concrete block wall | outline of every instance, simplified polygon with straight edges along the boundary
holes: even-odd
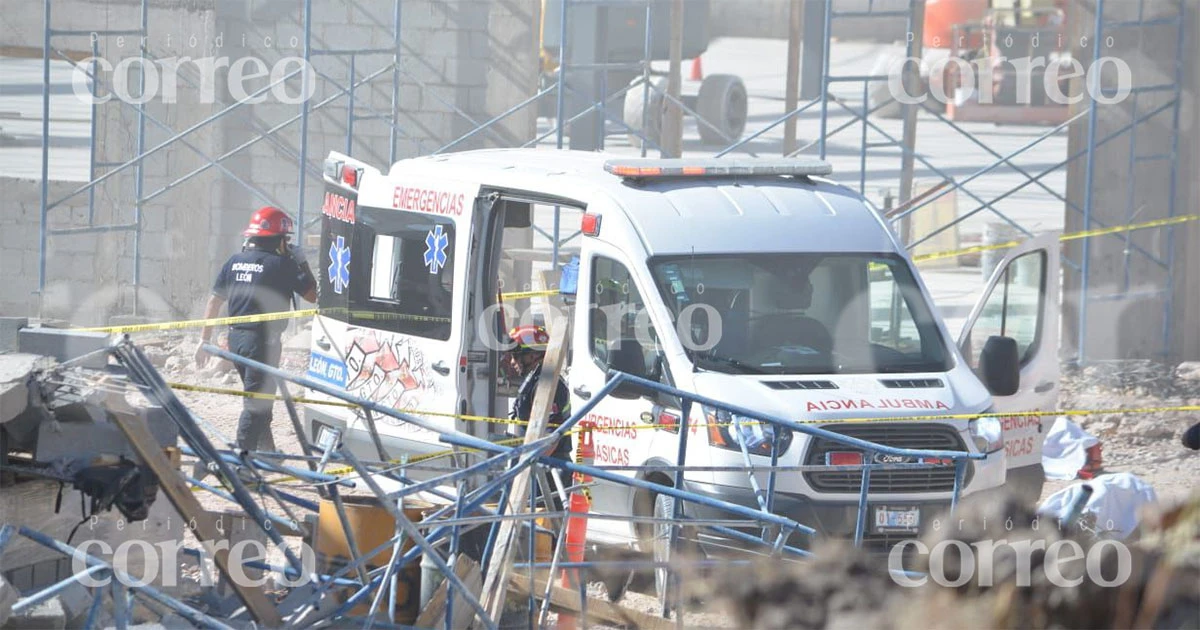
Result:
[[[145,148],[149,149],[210,118],[220,117],[184,137],[196,150],[176,141],[143,163],[143,197],[168,188],[142,207],[140,314],[156,320],[197,315],[217,269],[239,246],[246,219],[255,208],[270,203],[296,214],[301,204],[298,173],[300,143],[299,105],[281,102],[271,93],[260,103],[229,108],[236,100],[223,69],[215,76],[213,100],[182,79],[204,80],[196,63],[182,64],[175,102],[152,98],[146,111],[170,129],[146,121]],[[429,153],[537,92],[536,0],[404,0],[401,15],[401,74],[397,113],[397,159]],[[101,323],[113,315],[133,313],[134,236],[128,232],[50,237],[45,298],[36,301],[40,183],[0,178],[0,196],[15,201],[0,212],[4,232],[0,245],[5,267],[20,270],[20,277],[0,287],[0,314],[62,317],[78,324]],[[304,56],[301,5],[290,0],[151,0],[146,45],[151,57],[257,58],[270,70],[283,58]],[[321,159],[331,150],[346,150],[348,98],[339,95],[351,78],[348,55],[313,56],[311,65],[323,75],[315,79],[307,134],[309,171],[303,194],[306,220],[319,218]],[[311,45],[314,50],[394,47],[392,0],[314,0]],[[52,0],[53,26],[62,29],[137,28],[139,2]],[[115,99],[97,109],[97,160],[123,164],[136,154],[137,111]],[[134,219],[134,168],[128,168],[95,187],[94,222],[98,225],[131,223]],[[388,168],[390,129],[385,119],[356,119],[351,153],[384,169]],[[533,137],[537,113],[531,107],[453,149],[518,145]],[[7,12],[0,26],[0,46],[41,48],[41,11]],[[392,72],[389,68],[354,93],[357,116],[392,116]],[[51,227],[80,227],[88,225],[88,193],[81,193],[51,212]],[[139,53],[136,38],[100,37],[100,55],[114,64]],[[358,80],[391,64],[391,54],[357,56],[354,73]],[[241,184],[212,166],[184,183],[177,180],[248,142],[244,149],[220,163],[246,182]],[[81,184],[51,182],[50,200],[62,199]],[[88,52],[87,36],[55,42],[69,51]],[[247,94],[270,84],[269,76],[244,81]],[[303,82],[298,76],[285,83],[287,95],[300,95]],[[271,127],[278,131],[266,139],[255,139]]]
[[[747,37],[787,39],[791,0],[711,0],[710,30],[714,37]],[[856,17],[835,18],[831,24],[832,36],[845,39],[880,41],[886,42],[902,39],[907,31],[905,18],[889,17],[860,18]],[[891,11],[908,9],[911,0],[847,0],[834,0],[834,11]],[[827,0],[803,0],[807,2],[823,2]]]
[[[1194,272],[1200,259],[1200,227],[1193,223],[1174,228],[1174,282],[1168,282],[1168,272],[1133,247],[1137,246],[1165,261],[1170,250],[1169,230],[1151,229],[1130,233],[1128,246],[1124,235],[1089,238],[1088,295],[1101,300],[1089,300],[1083,338],[1086,345],[1085,360],[1140,358],[1176,360],[1200,359],[1200,336],[1195,323],[1200,316],[1200,276]],[[1095,151],[1091,214],[1100,224],[1114,226],[1166,218],[1170,207],[1169,161],[1138,162],[1129,174],[1131,152],[1139,156],[1169,153],[1173,131],[1171,108],[1137,126],[1135,145],[1126,131]],[[1200,55],[1200,0],[1184,0],[1189,17],[1186,26],[1179,139],[1178,180],[1174,198],[1176,215],[1196,213],[1200,190],[1195,177],[1200,127],[1196,104],[1200,75],[1189,61]],[[1175,84],[1177,27],[1163,25],[1110,31],[1112,47],[1104,46],[1102,55],[1120,58],[1130,66],[1132,87]],[[1098,108],[1097,139],[1116,134],[1136,117],[1154,110],[1174,99],[1174,92],[1149,92]],[[1081,274],[1064,267],[1063,355],[1075,358],[1080,340]],[[1095,16],[1093,2],[1070,2],[1068,23],[1077,25],[1075,56],[1089,63],[1095,50],[1078,46],[1080,33],[1090,35]],[[1086,159],[1080,158],[1069,166],[1067,195],[1082,208],[1086,197]],[[1137,19],[1138,2],[1106,2],[1105,22]],[[1068,155],[1086,150],[1087,143],[1087,116],[1070,127]],[[1147,2],[1145,19],[1173,17],[1178,9],[1175,3]],[[1084,259],[1083,241],[1065,244],[1063,254],[1078,263]],[[1066,232],[1086,229],[1081,214],[1066,210]],[[1116,86],[1115,65],[1106,63],[1102,81],[1110,95]],[[1163,324],[1169,324],[1167,343],[1164,348]]]

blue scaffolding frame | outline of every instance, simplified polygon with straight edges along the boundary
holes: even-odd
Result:
[[[871,106],[866,96],[868,85],[887,76],[832,76],[830,69],[833,24],[841,18],[904,18],[911,33],[924,0],[910,0],[906,9],[879,10],[871,0],[863,11],[836,11],[833,0],[824,0],[824,68],[820,95],[714,153],[717,157],[748,150],[748,144],[813,108],[819,111],[821,132],[816,140],[790,154],[814,151],[823,158],[830,138],[857,125],[860,132],[858,189],[865,193],[868,154],[874,149],[900,147],[900,161],[917,162],[949,184],[900,208],[888,218],[896,224],[953,191],[963,191],[977,206],[924,235],[913,235],[907,242],[912,248],[986,210],[1023,235],[1032,235],[1032,230],[1005,214],[995,205],[1031,185],[1063,202],[1067,210],[1082,217],[1084,230],[1109,227],[1109,223],[1093,216],[1094,158],[1097,149],[1126,134],[1129,141],[1127,224],[1134,213],[1132,192],[1139,165],[1153,161],[1168,162],[1171,197],[1164,218],[1177,216],[1175,197],[1178,178],[1180,96],[1186,5],[1177,1],[1175,16],[1145,18],[1146,0],[1139,0],[1136,19],[1113,22],[1104,20],[1105,0],[1097,0],[1094,32],[1102,35],[1114,31],[1166,25],[1178,26],[1176,80],[1170,84],[1133,87],[1131,121],[1116,132],[1099,137],[1097,114],[1104,106],[1093,100],[1069,120],[1015,151],[1002,155],[926,104],[921,110],[994,157],[995,161],[965,178],[957,179],[870,119],[886,102]],[[149,124],[171,133],[171,129],[147,112],[145,106],[125,103],[136,111],[135,155],[124,163],[96,161],[96,104],[92,105],[89,181],[61,199],[49,200],[49,75],[51,55],[68,58],[53,45],[55,38],[90,36],[90,32],[54,29],[51,21],[53,0],[44,0],[44,47],[43,144],[38,293],[45,290],[47,238],[119,231],[133,232],[133,314],[138,314],[144,205],[214,167],[263,203],[283,205],[269,193],[222,165],[223,161],[266,139],[297,160],[298,191],[295,203],[301,240],[307,225],[305,191],[309,176],[318,175],[320,166],[309,159],[308,127],[311,113],[346,98],[345,151],[353,150],[355,121],[369,118],[387,122],[389,162],[397,160],[399,137],[408,135],[398,122],[400,79],[411,76],[401,68],[401,0],[393,0],[391,47],[323,50],[312,45],[312,0],[304,0],[300,18],[306,64],[316,57],[339,57],[349,66],[346,85],[323,71],[315,77],[333,86],[337,93],[314,104],[304,100],[297,115],[273,126],[253,119],[258,135],[213,158],[186,141],[185,137],[243,106],[237,101],[155,146],[146,147],[146,128]],[[560,40],[558,81],[488,120],[481,122],[437,95],[432,95],[474,128],[430,152],[435,154],[452,150],[479,134],[495,134],[494,125],[552,95],[555,100],[555,125],[522,145],[535,147],[553,135],[555,147],[562,149],[567,127],[587,114],[598,111],[605,122],[640,139],[642,155],[659,148],[656,139],[646,136],[648,108],[644,108],[642,129],[634,130],[611,107],[633,89],[641,90],[644,101],[654,96],[674,104],[702,125],[714,126],[652,81],[650,57],[654,0],[567,0],[559,17]],[[645,7],[645,58],[640,63],[571,65],[567,53],[570,7],[585,4]],[[1165,270],[1165,285],[1152,291],[1166,300],[1162,325],[1162,353],[1169,351],[1174,306],[1175,226],[1166,226],[1166,258],[1150,253],[1128,233],[1105,236],[1125,241],[1124,286],[1116,295],[1092,295],[1091,245],[1084,239],[1080,260],[1066,260],[1067,268],[1080,275],[1077,362],[1085,363],[1088,308],[1092,302],[1129,299],[1147,292],[1130,290],[1130,257],[1136,253]],[[567,96],[580,96],[565,82],[569,69],[608,70],[638,68],[642,74],[629,85],[588,103],[578,112],[567,113]],[[1036,174],[1018,166],[1012,159],[1036,149],[1043,141],[1086,115],[1086,147]],[[176,142],[197,153],[206,163],[147,195],[143,189],[143,160]],[[131,168],[134,179],[132,222],[95,223],[95,186]],[[1171,116],[1172,142],[1168,151],[1137,157],[1137,127],[1162,114]],[[1086,161],[1084,198],[1077,203],[1041,181],[1082,157]],[[49,211],[84,191],[88,196],[87,226],[48,229]],[[1025,180],[991,199],[984,199],[966,187],[973,181],[1007,167]],[[360,103],[355,91],[386,74],[391,76],[392,112],[380,112]],[[831,96],[831,85],[861,82],[864,96],[859,109]],[[100,31],[98,36],[137,36],[147,31],[147,2],[142,0],[139,28]],[[359,78],[358,58],[391,55],[391,63]],[[1156,92],[1172,93],[1171,101],[1139,113],[1138,97]],[[278,132],[299,122],[299,147],[293,151],[275,137]],[[837,110],[852,118],[831,129],[830,117]],[[559,246],[574,237],[559,234],[556,221],[555,235],[543,234]],[[94,68],[86,69],[94,95],[100,87]],[[284,82],[300,74],[306,82],[310,77],[298,69],[279,80]],[[869,131],[885,138],[883,142],[867,142]],[[917,42],[908,41],[905,51],[912,57]],[[143,61],[152,59],[143,45],[138,48]],[[902,203],[912,192],[900,190]],[[100,53],[92,37],[93,57]]]

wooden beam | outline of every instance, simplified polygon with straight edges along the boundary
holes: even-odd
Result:
[[[784,114],[790,113],[798,108],[800,85],[800,55],[804,21],[804,11],[803,0],[791,0],[789,18],[789,35],[788,40]],[[784,128],[783,155],[788,156],[799,148],[796,141],[797,116],[792,116],[785,121]]]
[[[670,630],[676,628],[676,622],[621,606],[601,599],[588,597],[586,606],[588,616],[601,620],[607,623],[639,628],[639,630]],[[583,612],[578,591],[552,584],[550,591],[550,602],[553,607],[578,614]],[[529,575],[515,572],[509,576],[509,588],[517,595],[525,597],[529,596]],[[534,582],[535,596],[540,599],[546,591],[547,584],[545,578],[537,577]],[[581,627],[587,627],[587,619],[580,622]]]
[[[422,628],[443,628],[445,623],[449,583],[444,580],[439,586],[416,620],[415,627]],[[467,556],[460,554],[455,561],[454,572],[463,582],[470,589],[478,596],[482,588],[482,577],[478,563]],[[476,619],[474,611],[462,596],[455,598],[451,623],[454,630],[467,630]]]
[[[0,57],[27,58],[31,58],[42,59],[44,56],[42,47],[35,47],[4,45],[0,45]],[[76,62],[83,61],[91,56],[90,51],[60,51],[69,59]],[[54,54],[51,60],[63,60],[59,55]]]
[[[210,512],[203,508],[191,490],[171,464],[141,416],[109,409],[114,421],[143,461],[158,477],[160,487],[185,521],[189,523],[195,522],[194,534],[214,560],[219,569],[257,622],[271,628],[280,627],[283,621],[275,607],[259,587],[244,585],[233,579],[230,569],[227,546],[217,548],[213,543],[223,538]]]
[[[524,443],[529,444],[545,436],[549,417],[569,343],[570,319],[563,317],[549,326],[550,340],[542,365]],[[507,589],[503,588],[510,570],[516,532],[520,523],[515,519],[506,519],[501,523],[492,553],[488,561],[488,570],[483,589],[483,605],[493,619],[498,619],[503,610]],[[527,467],[513,479],[505,514],[518,514],[528,512],[528,495],[531,479],[531,469]]]
[[[684,0],[672,0],[670,11],[669,65],[667,89],[668,96],[661,134],[661,158],[680,158],[682,153],[682,129],[683,109],[676,103],[681,96],[682,51],[684,8]]]

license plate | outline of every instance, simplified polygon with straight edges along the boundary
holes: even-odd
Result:
[[[876,506],[874,513],[875,531],[880,532],[916,532],[920,524],[920,511],[918,507],[906,507]]]

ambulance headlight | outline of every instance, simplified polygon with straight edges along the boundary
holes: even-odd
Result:
[[[1001,423],[997,417],[984,417],[970,420],[968,424],[968,431],[975,445],[979,452],[990,454],[1003,448],[1003,435]]]
[[[779,456],[786,452],[792,440],[792,433],[790,429],[720,410],[705,407],[705,414],[707,421],[709,441],[711,445],[724,449],[740,452],[744,443],[749,454],[768,457],[772,456],[775,443],[778,437]]]

